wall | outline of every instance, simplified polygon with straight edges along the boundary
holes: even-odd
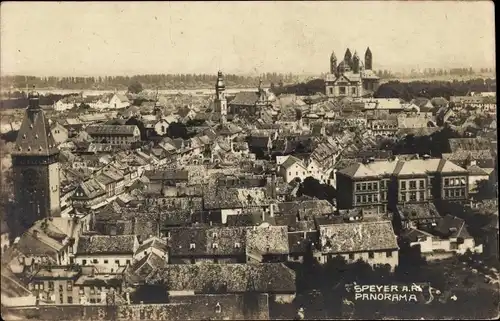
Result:
[[[373,252],[373,258],[369,258],[369,252],[350,253],[354,256],[350,258],[349,254],[332,254],[334,255],[327,254],[323,254],[322,259],[319,263],[324,263],[328,262],[328,257],[340,256],[344,258],[347,263],[353,263],[361,259],[363,261],[371,265],[383,265],[387,264],[390,265],[393,271],[399,263],[399,254],[398,250],[392,250],[392,257],[386,257],[386,251],[378,252]]]
[[[127,266],[127,261],[128,259],[130,264],[133,260],[133,254],[123,255],[119,255],[115,254],[111,255],[87,255],[77,254],[75,258],[75,262],[80,265],[95,266],[100,272],[105,273],[110,273],[115,272],[121,267]],[[86,260],[86,264],[83,264],[83,260]],[[99,263],[93,263],[95,259]],[[104,261],[107,260],[107,263]]]

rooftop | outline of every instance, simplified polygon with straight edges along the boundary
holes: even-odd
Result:
[[[344,253],[389,250],[398,249],[396,238],[392,225],[390,221],[378,221],[374,222],[368,222],[335,224],[319,226],[321,248],[323,253]]]
[[[81,236],[78,242],[77,251],[78,255],[87,254],[134,254],[136,245],[137,239],[135,235],[117,235],[113,236],[107,235],[94,235],[92,236]]]

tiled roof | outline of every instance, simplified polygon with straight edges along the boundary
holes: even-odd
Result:
[[[256,104],[259,99],[259,93],[257,92],[238,92],[232,101],[229,102],[229,105],[236,105],[253,106]]]
[[[144,175],[149,178],[147,179],[154,180],[188,180],[189,175],[189,171],[183,170],[149,170],[144,172]]]
[[[265,227],[256,227],[247,230],[246,241],[246,245],[247,253],[252,253],[264,255],[267,254],[289,254],[288,239],[287,233],[288,231],[288,226],[267,226]]]
[[[345,223],[340,224],[324,225],[319,227],[321,248],[323,253],[343,253],[360,252],[398,249],[396,238],[392,225],[390,221],[379,221],[375,222]]]
[[[316,231],[296,231],[294,232],[289,232],[288,235],[289,250],[291,254],[297,253],[298,254],[305,254],[307,251],[309,246],[314,246],[318,243],[319,237],[319,233]]]
[[[137,239],[135,235],[116,235],[112,236],[104,235],[95,235],[91,236],[81,236],[78,241],[77,251],[77,255],[88,254],[134,254]]]
[[[60,151],[56,148],[56,143],[51,133],[49,124],[42,109],[33,110],[29,108],[26,111],[22,124],[18,132],[16,141],[15,150],[13,150],[13,155],[34,155],[47,156],[56,154]]]
[[[359,163],[352,165],[336,172],[353,178],[362,177],[376,177],[382,175],[402,175],[423,174],[431,172],[444,172],[448,173],[455,172],[465,172],[466,170],[444,159],[432,158],[434,159],[417,159],[402,161],[403,160],[385,161],[377,161],[366,164]]]
[[[150,248],[155,248],[161,251],[166,253],[168,250],[167,242],[160,239],[156,237],[154,237],[150,239],[145,241],[140,245],[136,251],[136,253],[139,253]]]
[[[478,137],[479,138],[457,138],[449,139],[449,143],[451,151],[452,152],[454,152],[460,150],[486,150],[490,149],[490,141],[486,139]]]
[[[413,204],[397,205],[397,209],[402,219],[410,220],[433,219],[438,219],[441,217],[438,212],[434,204],[432,203],[425,203],[421,204]]]
[[[458,237],[467,238],[471,237],[467,230],[464,220],[454,216],[448,214],[442,218],[438,223],[435,229],[438,232],[443,236],[454,238]]]
[[[135,130],[138,127],[134,125],[91,125],[86,128],[86,132],[90,135],[133,135]]]
[[[170,291],[191,291],[208,293],[218,292],[224,290],[229,293],[253,292],[270,293],[295,293],[295,273],[283,264],[279,263],[243,264],[217,264],[208,263],[204,264],[169,264],[165,268],[156,270],[146,279],[146,283],[150,283],[164,282]]]
[[[155,270],[164,268],[167,264],[166,260],[163,259],[154,252],[150,252],[148,255],[144,256],[141,260],[137,261],[131,266],[127,272],[132,276],[134,281],[139,281],[146,278],[150,274]]]

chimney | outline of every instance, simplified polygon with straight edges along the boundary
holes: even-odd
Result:
[[[38,230],[34,230],[32,231],[33,235],[34,238],[38,238],[38,235],[39,231]]]
[[[273,203],[271,203],[270,206],[270,217],[274,217],[274,208],[275,204]]]

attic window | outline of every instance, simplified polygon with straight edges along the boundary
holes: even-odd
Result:
[[[217,313],[221,313],[221,306],[219,302],[218,301],[215,307],[215,312]]]
[[[40,145],[39,150],[39,151],[43,151],[41,150],[43,149]]]
[[[23,134],[23,139],[26,139],[26,134]]]
[[[38,137],[38,134],[35,134],[35,139],[39,138]]]
[[[190,245],[190,249],[195,249],[195,243],[191,243]]]
[[[218,244],[217,243],[213,243],[212,247],[214,248],[212,249],[217,249],[218,248]]]
[[[234,246],[236,248],[240,248],[241,247],[240,243],[236,242]]]
[[[23,149],[19,146],[18,149],[20,151]]]
[[[33,127],[33,125],[31,123],[29,127],[32,129]]]
[[[29,145],[28,147],[28,151],[31,151],[31,147]]]
[[[215,233],[212,233],[212,237],[215,238],[217,238],[217,233],[213,232]]]

